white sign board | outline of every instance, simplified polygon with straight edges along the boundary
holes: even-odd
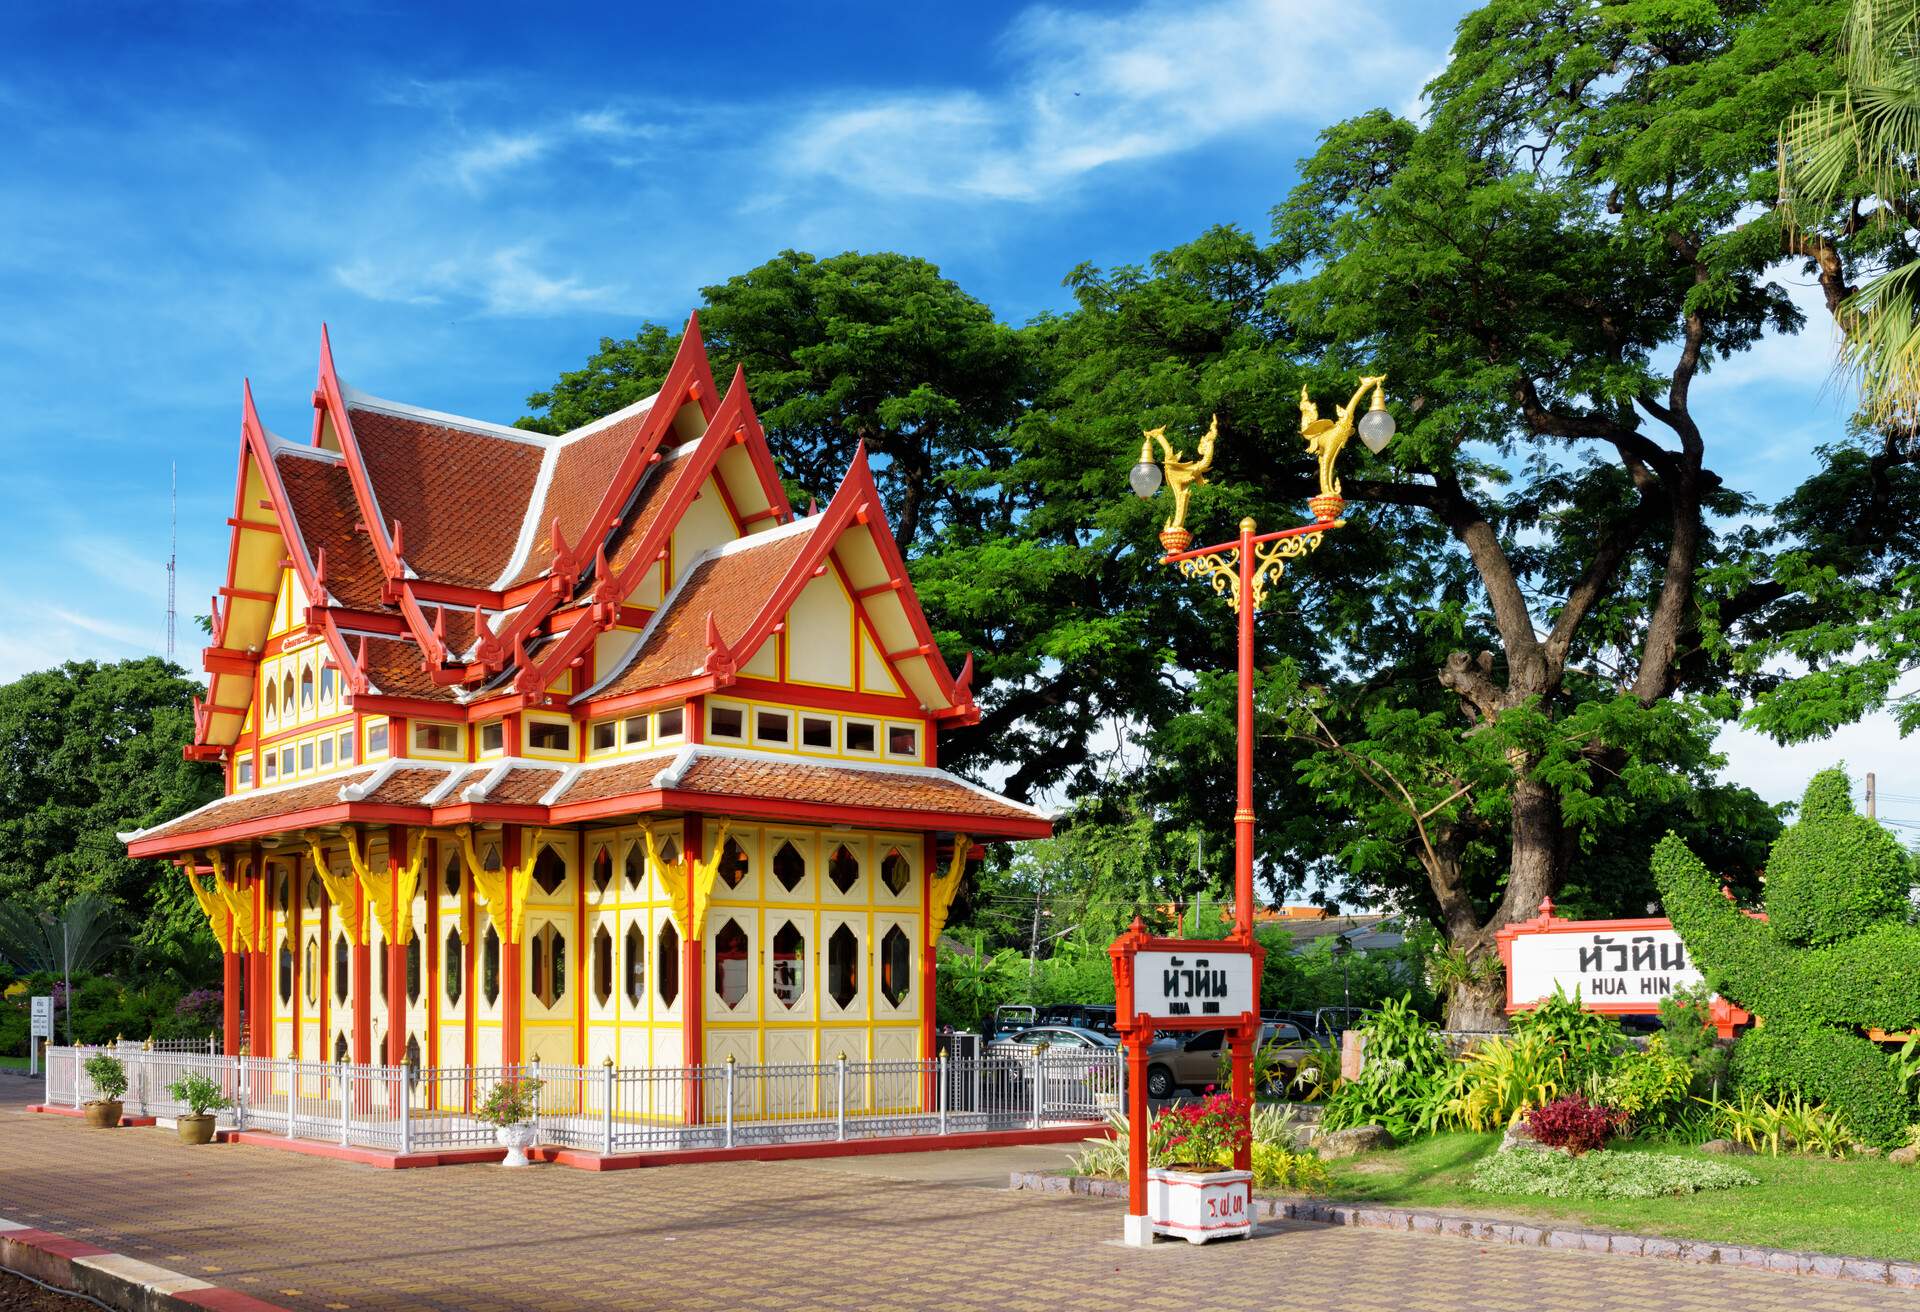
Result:
[[[1661,999],[1680,989],[1700,984],[1703,976],[1694,966],[1678,933],[1670,928],[1625,928],[1618,930],[1522,933],[1513,937],[1509,975],[1511,1004],[1525,1006],[1551,997],[1557,985],[1570,998],[1577,988],[1583,1003],[1656,1011]]]
[[[31,998],[30,1035],[36,1038],[50,1038],[52,1034],[52,1004],[53,1000],[51,996],[35,996]]]
[[[1197,941],[1193,950],[1169,951],[1140,951],[1134,955],[1133,1010],[1157,1019],[1183,1019],[1209,1017],[1236,1018],[1255,1009],[1252,958],[1248,953],[1211,951],[1206,943]]]

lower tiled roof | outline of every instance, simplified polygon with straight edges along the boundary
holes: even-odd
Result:
[[[368,779],[372,771],[363,770],[306,784],[238,793],[221,798],[197,810],[138,833],[137,838],[182,837],[244,822],[340,804],[342,787]]]

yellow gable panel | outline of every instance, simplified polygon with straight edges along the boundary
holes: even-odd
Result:
[[[809,582],[786,615],[789,679],[801,682],[841,688],[853,687],[853,605],[835,573],[831,571]]]
[[[684,571],[690,562],[703,551],[735,539],[738,534],[711,476],[702,485],[699,495],[688,506],[674,530],[672,540],[672,561],[677,571]]]
[[[772,680],[778,678],[778,638],[770,635],[760,646],[749,660],[741,667],[743,672],[752,676]]]
[[[657,563],[650,567],[628,595],[625,604],[652,610],[662,604],[664,597],[663,579],[665,574],[664,565]]]
[[[886,694],[900,695],[901,691],[897,683],[893,678],[883,654],[876,648],[868,631],[863,625],[860,630],[861,656],[861,691]]]

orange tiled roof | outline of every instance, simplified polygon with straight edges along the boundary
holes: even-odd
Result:
[[[369,409],[350,409],[349,414],[378,506],[389,534],[396,519],[403,525],[403,559],[423,578],[477,588],[491,588],[511,559],[543,457],[542,446]]]
[[[363,770],[293,787],[245,792],[224,797],[200,809],[141,832],[140,838],[168,837],[179,838],[236,824],[335,805],[341,802],[340,791],[346,785],[368,777],[369,771]]]
[[[687,470],[693,467],[690,460],[682,457],[656,464],[644,477],[633,505],[621,526],[615,533],[608,552],[610,570],[617,571],[625,568],[632,559],[641,541],[661,514],[667,499],[678,485]]]
[[[456,701],[455,690],[452,686],[436,685],[423,667],[423,652],[410,638],[368,636],[365,641],[366,661],[365,673],[380,695],[397,696],[452,703]],[[359,634],[346,634],[349,648],[358,660]]]
[[[344,606],[371,611],[381,609],[383,576],[380,562],[367,535],[354,527],[362,520],[347,467],[338,460],[281,452],[274,459],[298,531],[308,553],[316,558],[321,547],[326,551],[326,588]]]
[[[567,442],[555,453],[548,486],[540,506],[534,510],[533,535],[527,558],[508,586],[515,586],[539,577],[549,567],[554,551],[552,536],[554,521],[559,520],[562,536],[569,546],[577,546],[588,531],[590,517],[608,491],[611,478],[651,414],[650,406],[603,428]]]
[[[635,655],[612,681],[599,688],[595,696],[611,696],[645,689],[696,675],[703,667],[708,653],[705,618],[711,612],[723,642],[737,642],[768,602],[777,584],[808,545],[811,527],[766,536],[764,544],[745,538],[744,544],[707,555],[694,565],[652,620]]]

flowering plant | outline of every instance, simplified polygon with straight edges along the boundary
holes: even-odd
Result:
[[[1549,1102],[1527,1115],[1525,1125],[1536,1141],[1549,1148],[1562,1148],[1575,1157],[1602,1148],[1627,1120],[1626,1114],[1590,1101],[1581,1095],[1569,1095]]]
[[[1177,1103],[1161,1114],[1150,1127],[1148,1142],[1149,1161],[1156,1166],[1183,1166],[1216,1171],[1222,1159],[1230,1162],[1235,1151],[1250,1144],[1248,1101],[1217,1091],[1197,1103]]]

